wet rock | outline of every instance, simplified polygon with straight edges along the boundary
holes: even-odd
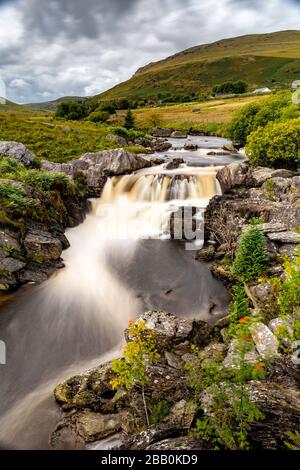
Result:
[[[165,152],[169,150],[172,146],[172,144],[168,142],[164,141],[165,142],[158,142],[153,146],[153,150],[156,152]]]
[[[29,150],[28,150],[26,146],[21,143],[15,142],[0,141],[0,156],[10,157],[16,160],[20,163],[27,167],[30,167],[35,159],[35,155]]]
[[[279,342],[275,336],[267,326],[261,322],[253,323],[249,328],[258,353],[265,359],[269,359],[273,357],[278,355]]]
[[[225,144],[224,144],[222,148],[223,148],[223,150],[230,152],[232,154],[238,153],[238,152],[234,145],[232,144],[234,143],[229,142]]]
[[[180,165],[184,163],[184,160],[181,158],[174,158],[169,162],[167,163],[165,167],[167,170],[171,170],[179,168]]]
[[[216,249],[214,245],[210,244],[206,245],[201,249],[202,250],[197,251],[196,258],[197,260],[202,261],[212,261],[214,258],[215,253]]]
[[[6,228],[4,229],[0,228],[0,247],[7,253],[16,252],[20,253],[21,251],[21,246],[18,240],[19,236],[18,234]]]
[[[275,232],[267,233],[267,236],[271,241],[279,243],[296,244],[300,243],[300,234],[295,232],[289,231],[285,231],[283,232]]]
[[[27,264],[17,259],[11,258],[12,257],[7,257],[0,262],[0,270],[10,274],[16,273],[17,272],[24,268],[26,265]]]
[[[186,142],[184,146],[184,150],[190,151],[194,151],[198,150],[198,145],[196,144],[191,143],[187,142]]]
[[[171,137],[172,131],[171,129],[165,128],[161,128],[157,127],[159,128],[154,129],[152,134],[154,137],[158,137],[167,138]]]
[[[24,245],[27,255],[30,259],[39,263],[46,261],[52,260],[56,260],[60,258],[62,251],[62,246],[60,241],[47,232],[37,231],[29,231],[26,236],[24,241]]]
[[[171,138],[176,138],[176,139],[180,138],[184,139],[187,138],[187,134],[186,133],[182,131],[176,130],[171,133]]]
[[[151,156],[149,159],[150,162],[152,166],[160,165],[164,163],[165,163],[165,159],[163,158],[162,158],[155,156]]]
[[[236,163],[232,163],[232,164],[225,166],[217,172],[216,177],[220,184],[223,193],[225,193],[236,187],[242,186],[246,183],[248,176],[248,165],[244,163],[242,164]]]

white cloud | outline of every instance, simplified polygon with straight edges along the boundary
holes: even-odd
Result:
[[[298,29],[300,4],[294,0],[266,0],[262,2],[254,0],[67,0],[20,0],[16,3],[11,2],[0,8],[0,76],[6,80],[9,99],[16,101],[39,101],[43,95],[49,100],[65,95],[89,95],[98,93],[128,78],[141,66],[192,46],[238,35],[289,29]]]

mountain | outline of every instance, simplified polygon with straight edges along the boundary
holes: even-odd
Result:
[[[214,85],[229,80],[243,80],[247,81],[251,90],[262,87],[277,88],[290,86],[292,82],[300,77],[300,30],[284,31],[265,34],[256,34],[221,40],[210,44],[206,44],[190,48],[158,62],[148,64],[137,71],[132,78],[99,95],[100,99],[114,99],[127,98],[153,100],[164,100],[176,96],[183,97],[187,95],[191,98],[207,93]]]
[[[25,104],[29,107],[37,110],[49,112],[54,112],[56,109],[58,104],[64,101],[82,101],[89,98],[86,97],[70,96],[64,96],[66,97],[62,97],[55,100],[43,102]]]
[[[30,115],[28,116],[40,114],[42,113],[31,107],[26,105],[21,105],[13,102],[6,99],[4,103],[3,104],[1,100],[0,103],[0,114],[3,113],[7,113],[19,115],[25,115],[23,116]]]

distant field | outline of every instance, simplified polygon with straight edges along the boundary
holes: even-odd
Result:
[[[225,124],[228,123],[237,109],[249,103],[254,101],[266,99],[266,96],[248,96],[238,98],[213,100],[205,102],[181,104],[156,108],[143,108],[135,110],[134,113],[138,127],[145,128],[153,127],[154,124],[167,127],[169,126],[176,129],[182,129],[187,130],[192,127],[199,130],[210,130],[214,132],[221,133]]]

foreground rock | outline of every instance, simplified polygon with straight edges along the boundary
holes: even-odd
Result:
[[[0,156],[8,157],[13,158],[27,167],[31,166],[35,159],[35,157],[33,153],[27,149],[27,147],[21,143],[15,142],[0,141]]]
[[[141,318],[153,333],[156,347],[160,354],[158,362],[148,367],[147,372],[150,381],[145,387],[145,395],[150,419],[154,420],[152,411],[163,402],[166,412],[147,428],[145,421],[143,402],[140,386],[136,385],[132,390],[115,392],[109,383],[113,375],[110,362],[84,374],[76,376],[57,386],[55,390],[55,397],[66,413],[63,419],[58,423],[51,436],[50,442],[53,449],[85,448],[88,443],[98,441],[109,436],[118,435],[121,442],[118,448],[124,450],[147,450],[210,449],[212,444],[190,435],[199,414],[199,408],[193,401],[195,397],[187,376],[185,363],[193,361],[192,346],[196,345],[201,351],[202,360],[210,364],[224,359],[230,352],[230,345],[225,342],[216,342],[221,323],[212,328],[203,322],[180,319],[171,314],[160,311],[152,311],[144,313]],[[249,435],[249,441],[254,449],[283,448],[287,431],[300,428],[300,381],[299,366],[292,363],[291,358],[278,356],[276,350],[271,346],[272,351],[275,355],[268,365],[266,377],[263,381],[250,382],[248,386],[251,400],[256,403],[264,416],[260,421],[254,423]],[[255,332],[257,352],[251,359],[254,363],[261,361],[260,351],[265,354],[259,334],[262,326],[259,331]],[[210,415],[209,389],[201,397],[202,408],[206,414]],[[270,341],[263,343],[270,348]],[[128,341],[128,330],[124,334]]]
[[[151,162],[138,155],[136,155],[122,149],[113,149],[95,153],[88,153],[83,155],[77,160],[73,160],[67,163],[59,164],[46,161],[42,163],[42,168],[46,170],[65,173],[73,179],[79,178],[83,179],[87,187],[87,195],[90,197],[99,197],[106,181],[107,177],[127,174],[146,167],[151,166]]]

